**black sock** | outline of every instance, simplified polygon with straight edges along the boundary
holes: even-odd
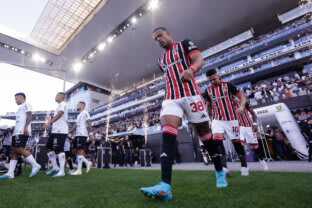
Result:
[[[218,147],[219,153],[220,153],[220,157],[222,165],[222,167],[228,168],[227,167],[226,158],[226,154],[224,146],[223,141],[215,141],[215,142]]]
[[[72,160],[71,159],[67,159],[67,162],[71,171],[72,170],[75,169],[73,167]]]
[[[166,183],[171,184],[172,166],[174,160],[176,148],[175,145],[176,139],[176,135],[175,135],[168,133],[163,133],[162,136],[163,136],[162,151],[161,156],[160,154],[161,160],[161,167],[162,177],[162,181]]]
[[[264,158],[263,152],[259,149],[261,148],[256,148],[258,149],[253,149],[254,152],[257,157],[261,160],[265,159]]]
[[[222,165],[220,155],[218,148],[218,142],[223,142],[221,141],[215,141],[212,139],[208,140],[210,141],[203,141],[203,143],[206,149],[207,149],[210,156],[215,167],[216,172],[217,171],[221,171],[222,169]]]
[[[243,167],[247,167],[247,164],[245,155],[245,151],[243,146],[240,142],[237,142],[233,143],[235,149],[241,162],[241,166]]]

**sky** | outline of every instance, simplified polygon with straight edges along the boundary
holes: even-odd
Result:
[[[18,107],[15,101],[14,97],[15,93],[19,92],[23,92],[26,94],[26,98],[27,102],[30,102],[33,108],[33,111],[44,110],[54,110],[57,105],[54,100],[56,93],[63,90],[63,80],[62,80],[26,69],[8,64],[4,64],[0,63],[0,104],[0,115],[4,115],[8,112],[16,112]],[[1,119],[0,125],[12,125],[12,123],[7,120]],[[74,84],[66,81],[66,90],[73,86]]]
[[[48,0],[0,0],[0,5],[1,10],[0,15],[0,31],[9,29],[14,31],[24,36],[29,36],[32,31],[46,4]]]
[[[15,102],[14,95],[18,92],[24,92],[27,98],[27,102],[31,103],[33,107],[33,111],[42,110],[53,110],[56,108],[55,97],[56,93],[63,90],[63,80],[57,79],[56,78],[11,65],[0,63],[0,115],[4,115],[8,112],[16,112],[18,107]],[[0,0],[1,9],[0,16],[0,32],[10,35],[15,34],[19,36],[28,37],[31,33],[46,4],[48,0]],[[0,119],[0,125],[13,125],[14,122],[8,120]],[[66,90],[73,86],[73,83],[66,82]]]

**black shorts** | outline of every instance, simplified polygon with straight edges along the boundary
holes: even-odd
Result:
[[[27,141],[29,137],[30,136],[22,135],[15,135],[17,136],[13,136],[12,139],[12,147],[23,147],[25,148]]]
[[[65,151],[65,154],[66,158],[71,158],[72,156],[72,155],[71,151]]]
[[[87,137],[83,136],[76,136],[73,141],[73,147],[74,149],[78,149],[85,150],[86,145]]]
[[[48,139],[46,144],[46,148],[49,149],[50,149],[56,152],[64,152],[64,148],[66,137],[67,139],[67,134],[54,134],[52,133]]]

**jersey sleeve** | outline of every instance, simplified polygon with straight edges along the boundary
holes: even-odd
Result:
[[[65,113],[66,105],[66,103],[64,102],[60,104],[60,108],[59,108],[58,112],[61,111]]]
[[[187,39],[182,41],[182,45],[187,55],[189,56],[194,53],[199,52],[200,52],[197,47],[194,43],[193,41]]]
[[[206,102],[211,103],[211,99],[207,91],[207,88],[204,93],[201,94],[205,101],[208,101]]]
[[[237,97],[241,92],[240,91],[236,86],[230,83],[228,83],[228,89],[231,94]]]
[[[90,115],[87,111],[86,116],[86,120],[90,120],[91,118],[90,119]]]
[[[25,107],[26,111],[27,112],[31,112],[32,111],[32,107],[30,103],[26,103]]]

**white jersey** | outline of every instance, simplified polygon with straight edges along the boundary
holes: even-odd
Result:
[[[19,108],[16,114],[16,124],[14,129],[13,136],[20,135],[24,134],[24,130],[26,122],[27,114],[27,112],[31,112],[32,111],[32,107],[30,103],[24,102],[23,104],[19,105]],[[31,133],[31,124],[28,125],[28,131],[30,135]]]
[[[61,134],[68,134],[68,126],[67,121],[68,117],[67,113],[67,109],[65,101],[64,101],[59,104],[54,113],[54,116],[56,116],[59,111],[63,111],[64,112],[60,118],[52,124],[52,133]]]
[[[70,140],[67,138],[66,138],[64,146],[64,150],[65,152],[70,151]]]
[[[87,120],[90,120],[90,116],[88,112],[85,110],[81,112],[80,113],[77,118],[76,123],[77,125],[76,132],[75,136],[84,136],[88,137]]]

